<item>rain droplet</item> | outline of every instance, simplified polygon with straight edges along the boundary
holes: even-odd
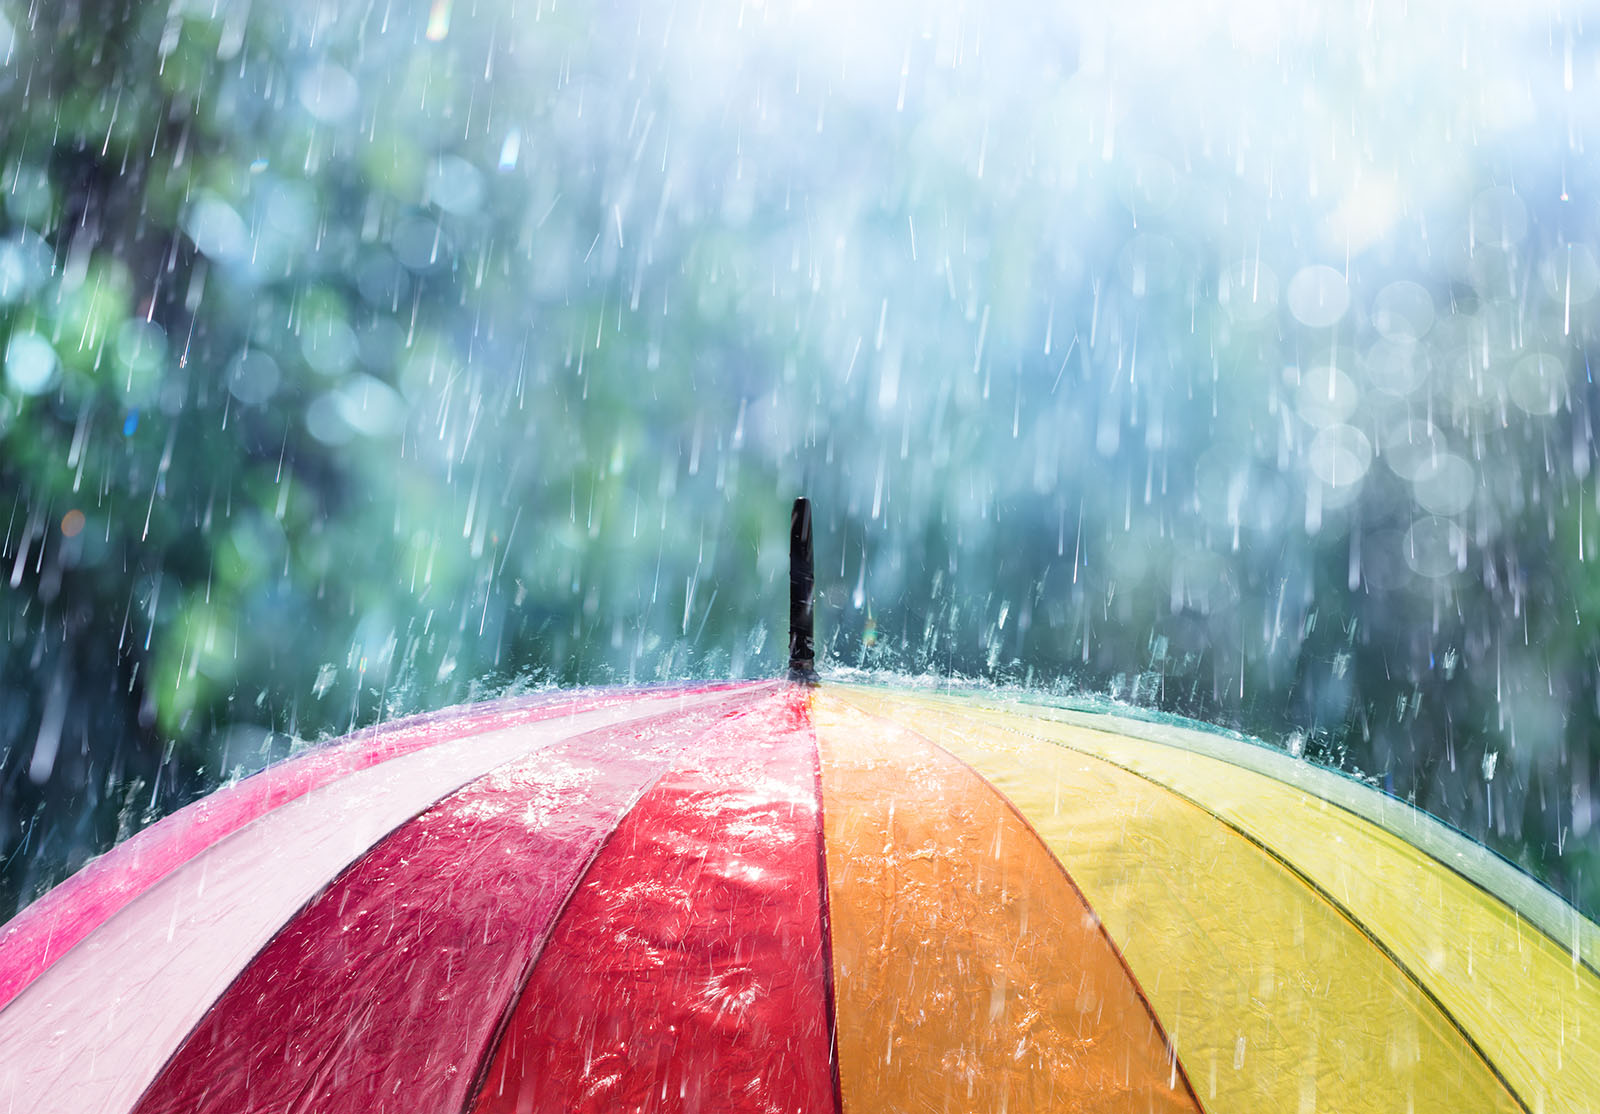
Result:
[[[428,19],[426,30],[426,36],[429,41],[437,42],[442,41],[448,36],[451,18],[451,12],[453,0],[433,0]]]
[[[1323,366],[1308,370],[1302,378],[1296,396],[1296,409],[1307,422],[1316,427],[1326,427],[1344,423],[1358,407],[1361,392],[1352,378],[1337,367]]]
[[[518,162],[521,142],[521,130],[513,127],[506,135],[502,143],[498,161],[498,167],[500,171],[505,172],[515,168]]]
[[[213,194],[203,193],[191,206],[184,220],[184,226],[199,253],[220,261],[231,261],[245,258],[249,249],[249,233],[245,222],[229,204]]]
[[[446,155],[437,160],[429,171],[427,192],[428,200],[446,212],[459,216],[470,214],[478,209],[482,201],[483,189],[482,176],[476,167],[458,156]]]
[[[1435,317],[1434,302],[1427,290],[1415,282],[1399,281],[1384,287],[1374,299],[1371,313],[1373,325],[1380,335],[1390,341],[1418,341],[1432,328]]]
[[[411,217],[398,222],[391,239],[391,246],[397,259],[407,269],[414,272],[426,272],[441,266],[448,260],[451,248],[449,239],[444,235],[437,222],[417,217]]]
[[[386,383],[370,375],[358,374],[351,377],[336,393],[339,417],[356,432],[369,436],[377,436],[397,430],[404,421],[407,408],[403,397]]]
[[[37,332],[22,331],[12,335],[7,348],[5,362],[7,382],[16,390],[25,395],[36,395],[48,390],[55,380],[59,369],[59,358],[48,340]]]
[[[248,404],[258,404],[266,401],[275,393],[280,379],[280,372],[276,361],[264,351],[253,350],[239,353],[229,364],[226,376],[228,390],[239,401]]]
[[[1547,416],[1557,412],[1566,393],[1566,369],[1561,359],[1549,353],[1535,353],[1522,358],[1513,369],[1508,382],[1508,390],[1512,400],[1519,408],[1532,415]]]
[[[1423,460],[1412,479],[1413,491],[1419,505],[1436,515],[1448,516],[1458,514],[1471,504],[1476,484],[1476,474],[1471,464],[1455,453],[1441,452]]]
[[[42,167],[29,163],[8,166],[4,173],[5,188],[2,196],[6,214],[20,223],[36,227],[49,225],[54,209],[54,196],[47,171]]]
[[[1414,480],[1434,457],[1448,450],[1441,432],[1430,423],[1422,420],[1400,421],[1388,429],[1381,441],[1381,450],[1390,469],[1402,479]]]
[[[1456,571],[1464,564],[1466,540],[1464,532],[1456,523],[1444,518],[1429,516],[1416,519],[1402,540],[1403,556],[1408,566],[1417,574],[1429,579],[1440,579]]]
[[[1302,268],[1291,279],[1288,289],[1288,301],[1292,313],[1301,323],[1314,328],[1325,328],[1336,324],[1345,314],[1349,306],[1350,292],[1344,277],[1340,272],[1329,266],[1318,264]]]
[[[336,375],[345,371],[353,364],[359,352],[359,342],[352,328],[342,319],[330,317],[307,329],[301,339],[301,351],[308,365],[321,374]]]
[[[0,305],[14,304],[31,295],[43,282],[49,273],[51,254],[46,242],[32,232],[23,229],[12,239],[0,241]]]
[[[333,64],[324,63],[314,67],[301,77],[297,91],[300,102],[309,114],[319,122],[331,124],[345,119],[355,108],[360,97],[356,81],[349,72]]]
[[[1385,393],[1401,397],[1411,394],[1427,380],[1432,367],[1426,351],[1410,338],[1393,337],[1375,342],[1367,351],[1363,358],[1368,380],[1374,388]]]
[[[1322,430],[1313,441],[1308,454],[1308,462],[1313,473],[1325,484],[1332,488],[1340,488],[1359,483],[1369,470],[1373,453],[1370,441],[1364,433],[1350,425],[1334,425]]]
[[[1569,244],[1548,254],[1540,266],[1540,276],[1547,295],[1554,301],[1565,304],[1580,305],[1591,301],[1600,290],[1600,264],[1587,244]]]
[[[125,321],[118,329],[113,342],[113,359],[122,373],[118,386],[129,397],[144,398],[159,385],[160,374],[165,365],[167,353],[167,340],[165,332],[159,325],[137,317]]]
[[[1236,322],[1253,322],[1265,318],[1275,310],[1278,304],[1278,279],[1272,269],[1253,258],[1244,258],[1225,269],[1219,280],[1217,300]]]

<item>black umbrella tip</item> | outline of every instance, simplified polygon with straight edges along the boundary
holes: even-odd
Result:
[[[796,498],[791,511],[790,557],[790,644],[788,679],[794,682],[815,685],[819,679],[815,667],[814,630],[814,555],[811,506],[808,498]]]

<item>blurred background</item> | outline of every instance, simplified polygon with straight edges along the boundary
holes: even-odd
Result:
[[[1600,502],[1591,357],[1600,317],[1600,49],[1589,3],[1374,3],[739,0],[566,3],[536,0],[0,0],[0,921],[97,852],[200,794],[313,742],[404,713],[544,685],[775,675],[785,659],[787,504],[802,491],[816,500],[822,668],[1009,685],[1198,717],[1362,776],[1483,839],[1592,913],[1600,909]]]

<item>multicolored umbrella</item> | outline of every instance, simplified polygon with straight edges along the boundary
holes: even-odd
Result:
[[[396,724],[305,755],[229,787],[136,835],[26,910],[0,937],[0,1110],[31,1111],[1111,1110],[1578,1111],[1600,1109],[1600,931],[1549,891],[1444,825],[1363,785],[1259,745],[1199,730],[994,698],[766,683],[695,689],[610,691],[508,702]]]
[[[927,1111],[1600,1111],[1600,931],[1552,892],[1444,824],[1361,783],[1258,744],[1199,729],[1004,697],[783,682],[542,695],[404,721],[308,753],[227,788],[154,825],[83,869],[0,931],[0,1111],[32,1112]],[[796,671],[808,666],[808,601],[795,628]]]

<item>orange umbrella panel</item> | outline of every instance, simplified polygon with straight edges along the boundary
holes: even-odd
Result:
[[[1023,819],[974,770],[907,730],[824,700],[816,715],[821,744],[842,1086],[846,1111],[985,1110],[1084,1110],[1195,1111],[1197,1101],[1141,991],[1081,894]]]

